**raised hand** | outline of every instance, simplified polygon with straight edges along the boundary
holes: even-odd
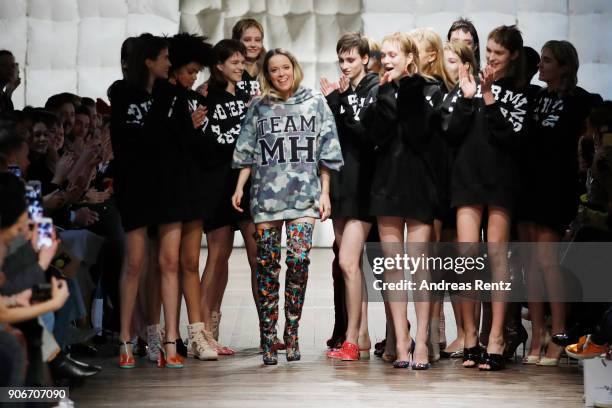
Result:
[[[392,82],[393,78],[392,77],[391,71],[388,71],[384,73],[380,80],[380,84],[381,86],[386,84]]]
[[[55,172],[53,182],[58,185],[62,184],[65,180],[70,171],[74,167],[75,161],[73,154],[64,154],[58,161],[55,167]]]
[[[464,64],[459,67],[459,82],[460,88],[464,98],[469,99],[473,98],[477,90],[477,86],[474,77],[470,71],[469,64]]]
[[[328,96],[330,94],[340,86],[336,83],[331,83],[326,77],[322,76],[320,78],[321,93],[322,92],[324,96]]]
[[[208,111],[207,107],[200,105],[199,105],[197,109],[193,112],[191,116],[194,129],[199,129],[204,123]]]
[[[481,86],[481,90],[483,94],[491,92],[491,87],[496,78],[494,69],[487,65],[480,74]]]

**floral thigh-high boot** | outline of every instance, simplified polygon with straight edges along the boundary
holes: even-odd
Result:
[[[313,223],[296,223],[294,224],[288,224],[286,228],[287,238],[287,248],[286,263],[287,267],[285,289],[285,315],[286,321],[284,333],[284,340],[286,345],[287,361],[293,361],[300,360],[301,356],[299,349],[298,338],[298,328],[304,302],[308,276],[309,254],[312,244]]]
[[[280,262],[281,234],[281,228],[271,228],[267,229],[257,229],[254,235],[257,246],[257,276],[258,286],[260,327],[263,353],[263,362],[267,365],[272,365],[277,364],[277,352],[274,346],[274,340],[277,336],[276,329],[278,314]]]

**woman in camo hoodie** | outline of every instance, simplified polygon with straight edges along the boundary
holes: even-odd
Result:
[[[239,212],[245,184],[251,174],[251,213],[256,224],[257,260],[260,307],[260,323],[264,365],[277,364],[277,353],[273,346],[278,315],[281,233],[282,225],[286,222],[287,241],[285,299],[285,311],[286,323],[284,333],[288,361],[300,360],[297,332],[305,295],[313,227],[316,218],[327,219],[331,211],[329,192],[329,171],[341,169],[343,161],[333,115],[320,92],[300,86],[303,75],[297,60],[287,51],[275,48],[266,54],[263,65],[262,97],[254,100],[245,117],[233,156],[233,167],[241,169],[235,192],[232,198],[233,207]]]

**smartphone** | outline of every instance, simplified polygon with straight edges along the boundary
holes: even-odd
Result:
[[[51,247],[53,244],[52,233],[53,235],[53,220],[50,218],[41,217],[36,221],[38,229],[38,238],[37,245],[38,249],[45,247]]]
[[[42,196],[42,186],[40,181],[36,180],[31,180],[27,182],[27,186],[31,186],[34,190],[39,198],[43,197]]]
[[[13,174],[17,177],[21,178],[22,177],[22,173],[20,167],[17,165],[9,165],[8,167],[8,171]]]
[[[43,302],[51,299],[52,295],[52,287],[50,283],[41,283],[39,284],[35,284],[32,288],[31,301]]]
[[[43,212],[42,199],[40,191],[36,189],[38,187],[27,184],[26,187],[26,199],[28,215],[31,221],[36,221],[43,217]]]

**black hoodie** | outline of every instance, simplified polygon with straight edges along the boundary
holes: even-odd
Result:
[[[525,160],[521,160],[521,167],[530,173],[525,179],[524,193],[527,204],[522,215],[524,219],[561,231],[566,228],[576,215],[579,195],[578,158],[578,141],[585,128],[585,122],[592,106],[592,95],[578,87],[568,94],[563,95],[543,88],[534,97],[532,121],[529,128],[529,135],[525,143]]]
[[[331,110],[334,115],[344,161],[344,166],[339,172],[331,171],[331,190],[332,218],[349,217],[367,220],[369,212],[369,201],[373,161],[371,159],[373,151],[373,146],[367,137],[365,128],[359,119],[359,114],[372,88],[378,84],[380,78],[374,73],[369,73],[362,79],[354,90],[350,86],[345,92],[341,93],[337,90],[329,94],[326,98]]]
[[[246,68],[243,73],[242,80],[237,83],[236,87],[241,90],[244,94],[248,95],[249,99],[254,96],[261,94],[261,86],[257,78],[250,75]]]
[[[247,218],[249,213],[248,209],[250,184],[245,185],[245,195],[242,200],[242,207],[247,210],[241,215],[231,207],[231,197],[234,191],[238,177],[239,170],[231,168],[232,159],[236,142],[240,133],[242,121],[246,115],[247,103],[250,97],[238,88],[235,96],[223,89],[209,87],[206,104],[208,108],[207,121],[203,130],[204,134],[199,147],[201,154],[200,164],[203,174],[203,182],[206,188],[207,208],[211,209],[204,219],[223,218],[223,223],[232,221],[233,217],[237,219]]]
[[[109,90],[109,99],[112,107],[110,127],[112,145],[116,170],[113,187],[124,230],[128,231],[155,223],[155,214],[156,200],[158,196],[155,186],[157,164],[154,158],[154,133],[148,120],[153,101],[153,96],[144,90],[132,88],[125,80],[119,80],[112,84]]]
[[[520,180],[518,162],[519,149],[527,128],[529,105],[526,93],[514,87],[511,79],[505,77],[491,85],[496,102],[491,105],[485,105],[478,85],[477,94],[471,99],[464,99],[458,86],[445,99],[440,108],[442,131],[449,142],[456,147],[456,155],[453,165],[451,195],[451,205],[455,207],[467,205],[493,205],[512,210],[515,204],[520,187]]]
[[[360,118],[367,130],[367,134],[374,146],[374,165],[371,191],[370,214],[376,216],[391,216],[414,219],[424,223],[432,223],[436,203],[438,202],[434,169],[430,160],[432,135],[435,128],[432,124],[433,113],[442,96],[439,86],[436,82],[416,74],[401,79],[398,85],[394,82],[373,88],[361,113]]]
[[[197,140],[202,131],[194,129],[191,114],[203,102],[197,98],[198,94],[179,85],[173,85],[165,81],[161,81],[156,84],[154,91],[154,102],[151,113],[155,129],[159,177],[157,181],[157,185],[160,192],[159,201],[158,218],[160,223],[181,222],[186,222],[202,218],[204,197],[200,187],[202,183],[200,170],[193,151],[197,146]]]

